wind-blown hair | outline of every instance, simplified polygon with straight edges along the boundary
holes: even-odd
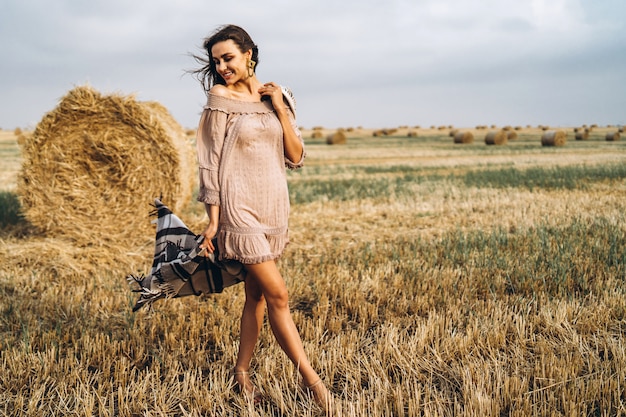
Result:
[[[233,40],[242,53],[252,49],[252,55],[251,59],[256,62],[257,67],[259,62],[258,55],[258,48],[248,33],[241,27],[234,25],[227,25],[219,27],[212,35],[204,39],[203,48],[206,55],[192,55],[195,60],[203,66],[198,69],[190,71],[198,80],[207,94],[213,85],[218,84],[225,85],[225,82],[216,69],[211,51],[213,46],[217,43],[228,40]]]

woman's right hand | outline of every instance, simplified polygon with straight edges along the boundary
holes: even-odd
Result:
[[[200,234],[205,238],[200,245],[200,249],[206,249],[208,253],[213,253],[215,250],[212,240],[215,236],[217,232],[217,225],[210,223],[209,224],[206,229]]]

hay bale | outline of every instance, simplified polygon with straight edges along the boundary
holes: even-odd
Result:
[[[81,245],[98,245],[107,241],[126,242],[152,235],[154,231],[148,220],[149,206],[160,195],[179,212],[190,202],[197,175],[194,152],[185,132],[164,107],[154,102],[137,102],[132,96],[102,95],[90,87],[83,86],[69,91],[61,100],[56,108],[44,116],[33,133],[22,144],[23,165],[18,177],[18,192],[26,218],[35,227],[50,237],[67,237]]]
[[[457,132],[458,134],[458,129],[452,129],[451,131],[450,129],[449,135],[450,137],[454,137],[456,134]]]
[[[589,137],[589,133],[588,129],[586,129],[580,128],[582,129],[578,129],[575,134],[575,140],[587,140]]]
[[[561,146],[565,145],[567,136],[566,132],[562,130],[549,130],[544,132],[541,138],[541,142],[542,146]]]
[[[460,131],[455,134],[454,139],[454,143],[459,144],[468,144],[473,143],[474,137],[472,133],[470,132],[466,132]]]
[[[518,138],[518,134],[515,130],[511,130],[507,132],[507,139],[510,140],[516,140]]]
[[[323,138],[324,136],[322,131],[318,130],[314,130],[311,135],[311,138],[315,139],[318,138]]]
[[[418,133],[414,131],[413,132],[412,130],[407,132],[407,137],[418,137]]]
[[[488,145],[502,145],[507,143],[508,136],[506,131],[502,130],[498,130],[500,131],[494,131],[488,132],[486,136],[485,137],[485,143]]]
[[[610,132],[606,134],[606,141],[616,141],[620,139],[620,134],[617,130],[616,132]]]
[[[326,143],[329,145],[340,144],[344,144],[347,142],[347,138],[345,133],[341,130],[339,130],[334,133],[330,135],[326,138]]]

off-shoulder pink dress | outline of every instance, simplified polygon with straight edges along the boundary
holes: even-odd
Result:
[[[288,220],[290,207],[285,168],[295,169],[303,165],[305,152],[298,161],[291,161],[284,155],[283,130],[270,101],[248,102],[227,98],[209,93],[208,100],[201,117],[197,137],[197,150],[199,166],[199,188],[198,201],[220,207],[220,217],[217,235],[219,259],[234,259],[246,264],[254,264],[279,258],[288,242]],[[292,112],[291,122],[302,143],[301,135]]]

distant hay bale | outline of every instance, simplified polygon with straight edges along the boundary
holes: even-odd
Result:
[[[589,137],[589,130],[585,128],[580,128],[579,130],[578,128],[575,134],[575,140],[579,141],[580,140],[587,140]]]
[[[452,129],[451,131],[450,129],[449,135],[450,137],[454,137],[455,135],[458,131],[458,129]]]
[[[515,130],[511,130],[507,132],[507,139],[510,140],[516,140],[518,138],[518,134]]]
[[[606,134],[606,141],[616,141],[620,139],[620,134],[617,130],[616,132],[610,132]]]
[[[567,136],[566,132],[562,130],[549,130],[544,132],[541,138],[541,142],[542,146],[561,146],[565,145]]]
[[[623,133],[624,131],[624,126],[620,126],[618,129],[618,132]]]
[[[455,134],[454,139],[454,143],[459,144],[468,144],[473,143],[474,137],[472,133],[470,132],[466,132],[460,131]]]
[[[22,144],[23,165],[18,177],[18,192],[26,218],[34,226],[49,236],[70,238],[80,245],[99,245],[106,241],[127,242],[151,235],[154,231],[148,220],[150,205],[159,196],[178,212],[190,202],[197,175],[193,150],[184,130],[161,104],[153,102],[137,102],[132,96],[102,95],[90,87],[74,88],[63,97],[56,108],[44,116],[33,133]]]
[[[407,137],[418,137],[418,133],[414,131],[411,131],[407,132]]]
[[[341,144],[345,144],[347,142],[347,138],[345,133],[341,130],[339,130],[334,133],[330,135],[326,138],[326,143],[329,145]]]
[[[372,132],[372,135],[375,137],[385,136],[389,136],[394,134],[399,130],[396,128],[388,128],[384,129],[379,129]]]
[[[500,131],[494,131],[488,132],[486,136],[485,137],[485,143],[488,145],[502,145],[507,143],[508,136],[506,131],[502,130],[498,130]]]
[[[311,135],[311,138],[315,139],[318,138],[323,138],[324,136],[323,132],[319,130],[314,130]]]

